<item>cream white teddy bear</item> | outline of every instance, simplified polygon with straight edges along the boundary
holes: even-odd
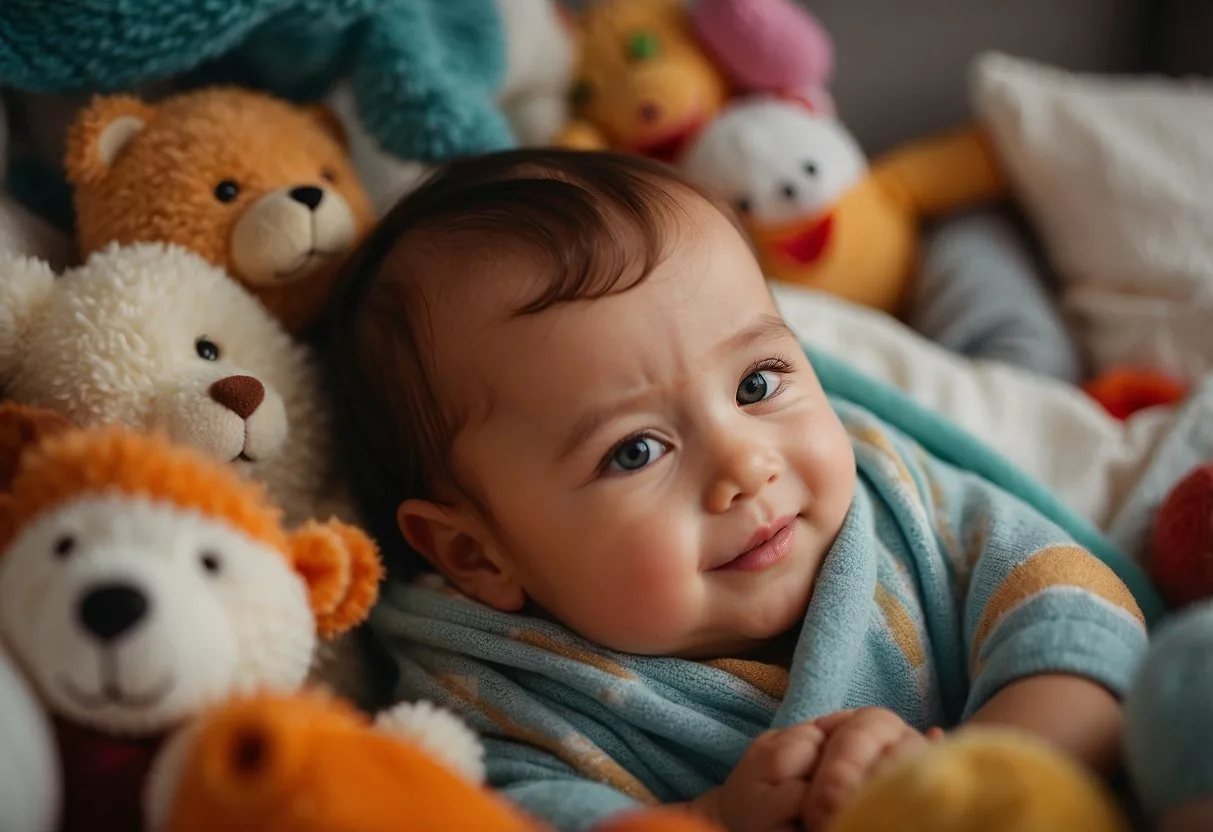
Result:
[[[363,532],[334,520],[288,529],[260,486],[194,449],[113,425],[88,429],[67,428],[22,450],[9,493],[0,496],[0,637],[34,685],[53,719],[63,773],[63,829],[137,829],[143,812],[145,782],[163,741],[209,707],[258,690],[292,692],[304,683],[316,657],[319,638],[333,638],[361,622],[375,600],[383,571],[375,545]],[[0,411],[0,423],[23,418],[12,405]]]
[[[143,430],[161,430],[174,440],[189,444],[265,483],[291,524],[332,511],[353,520],[334,495],[339,492],[330,447],[330,426],[317,370],[307,349],[295,342],[249,293],[219,269],[184,249],[157,244],[106,248],[58,277],[47,263],[29,258],[0,258],[0,389],[12,400],[61,412],[79,426],[119,423]]]

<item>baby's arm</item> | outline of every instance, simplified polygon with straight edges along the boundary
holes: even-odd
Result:
[[[969,685],[963,720],[1007,725],[1036,733],[1086,764],[1108,773],[1115,766],[1121,713],[1120,700],[1148,643],[1143,616],[1127,587],[1105,563],[1067,538],[1060,529],[1029,507],[974,477],[954,475],[949,485],[960,512],[957,525],[969,570],[962,614],[962,630]],[[938,477],[947,477],[934,463],[928,466]]]
[[[1113,774],[1117,766],[1122,707],[1116,697],[1104,687],[1087,679],[1073,675],[1051,674],[1029,677],[1012,683],[1001,690],[975,712],[969,722],[999,725],[1021,729],[1043,737],[1068,754],[1105,775]]]

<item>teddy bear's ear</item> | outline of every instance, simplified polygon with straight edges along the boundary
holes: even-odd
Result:
[[[89,106],[80,112],[67,135],[64,164],[68,180],[74,186],[95,184],[103,180],[117,159],[130,143],[150,122],[155,113],[155,108],[131,96],[100,96],[94,98]]]
[[[1,401],[0,406],[0,492],[8,492],[11,488],[21,456],[29,448],[38,444],[48,437],[62,433],[72,428],[72,423],[64,416],[53,410],[25,405],[10,401]]]
[[[364,619],[377,598],[379,584],[384,574],[376,544],[359,529],[330,519],[326,524],[310,521],[291,534],[289,545],[294,567],[308,585],[310,602],[317,621],[317,631],[323,638],[332,638],[354,627]]]
[[[334,139],[344,148],[348,150],[348,133],[343,123],[334,110],[324,104],[311,104],[304,107],[306,113],[320,128]]]

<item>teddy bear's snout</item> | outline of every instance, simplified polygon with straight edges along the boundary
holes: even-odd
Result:
[[[337,190],[310,184],[294,184],[267,193],[247,208],[234,225],[230,242],[231,267],[242,281],[253,286],[279,286],[302,278],[346,252],[355,242],[358,224],[350,205]]]

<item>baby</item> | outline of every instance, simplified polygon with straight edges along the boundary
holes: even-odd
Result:
[[[401,539],[430,576],[396,583],[372,623],[397,663],[401,697],[436,699],[460,711],[485,735],[491,784],[562,830],[584,830],[613,813],[644,804],[688,802],[732,832],[819,828],[880,765],[962,722],[1001,724],[1035,732],[1098,771],[1115,767],[1122,695],[1147,641],[1142,616],[1129,591],[1105,565],[1031,508],[986,481],[941,462],[865,411],[827,398],[793,333],[780,318],[751,250],[729,215],[672,171],[641,158],[533,149],[453,162],[397,206],[351,264],[331,338],[332,373],[360,499],[384,544]]]

